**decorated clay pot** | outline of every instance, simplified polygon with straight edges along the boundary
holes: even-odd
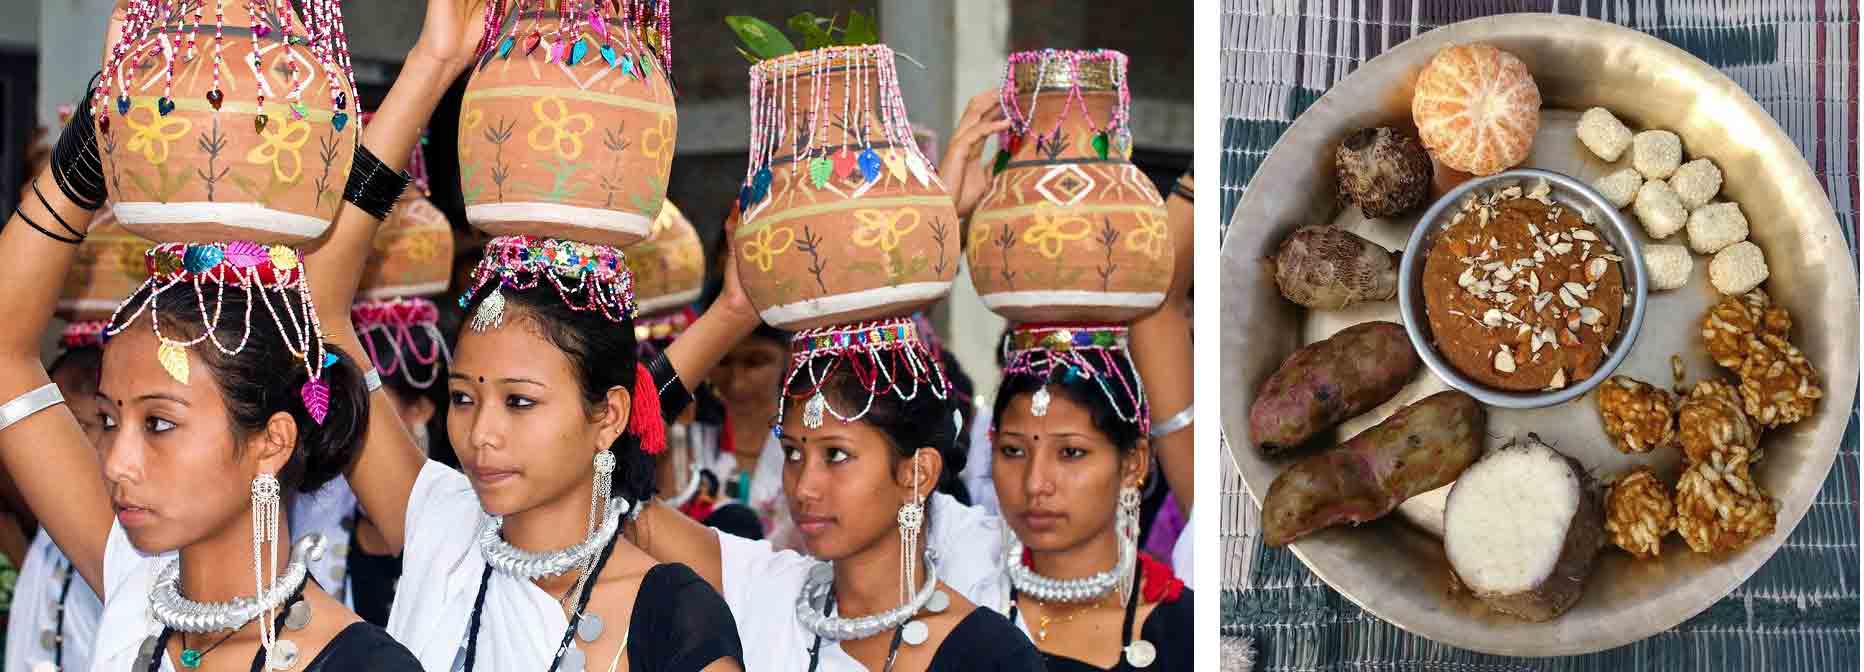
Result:
[[[365,265],[358,292],[360,299],[381,299],[438,295],[449,287],[453,249],[452,228],[446,217],[431,201],[410,189],[379,228],[372,243],[373,251]]]
[[[1125,55],[1102,50],[1089,52],[1051,51],[1016,53],[1006,71],[1004,109],[1013,126],[1001,141],[990,188],[969,222],[968,258],[972,280],[987,308],[1016,322],[1126,322],[1160,306],[1172,278],[1174,254],[1162,199],[1148,177],[1130,162],[1131,142],[1128,128]]]
[[[176,0],[134,0],[120,41],[108,48],[93,105],[102,165],[117,218],[125,229],[152,240],[170,242],[233,240],[294,244],[321,237],[338,210],[362,126],[351,118],[356,104],[346,44],[335,0],[300,0],[272,3],[282,11],[254,16],[245,2],[222,0],[183,3]],[[298,16],[312,16],[312,32]]]
[[[915,142],[894,71],[894,53],[883,44],[804,51],[765,61],[751,67],[752,139],[750,168],[740,193],[741,219],[733,238],[741,282],[766,323],[791,331],[913,313],[946,295],[957,267],[961,233],[949,195]]]
[[[643,317],[653,316],[683,308],[697,300],[703,288],[705,273],[705,257],[702,243],[692,224],[671,201],[666,201],[647,239],[623,250],[635,279],[635,293],[639,315]]]
[[[145,259],[150,242],[124,229],[108,208],[99,211],[93,219],[83,242],[78,246],[76,259],[65,279],[63,290],[56,306],[58,316],[69,321],[107,320],[123,300],[137,290],[148,276]]]
[[[657,24],[643,0],[624,0],[622,14],[613,13],[611,3],[594,3],[610,9],[598,15],[575,14],[562,26],[555,10],[544,11],[541,0],[498,0],[489,9],[500,30],[487,42],[462,101],[458,143],[462,189],[469,223],[490,234],[550,237],[620,247],[647,238],[664,200],[677,129],[673,92],[666,75],[670,56],[649,43],[663,39],[665,2],[655,3],[662,21]]]

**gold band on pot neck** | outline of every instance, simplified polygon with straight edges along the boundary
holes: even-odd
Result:
[[[1046,60],[1048,66],[1043,69],[1043,60],[1037,60],[1017,64],[1013,71],[1017,93],[1027,94],[1035,87],[1036,79],[1041,76],[1041,90],[1069,90],[1077,84],[1083,91],[1108,92],[1117,90],[1118,79],[1124,77],[1123,67],[1111,58],[1104,56],[1084,57],[1078,60],[1080,73],[1074,72],[1075,61],[1057,55]]]

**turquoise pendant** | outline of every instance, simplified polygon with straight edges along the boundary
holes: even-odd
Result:
[[[180,662],[182,666],[187,669],[195,669],[199,668],[202,662],[203,656],[202,652],[191,648],[184,648],[180,656]]]

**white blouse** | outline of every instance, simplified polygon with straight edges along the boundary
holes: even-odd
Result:
[[[397,590],[386,631],[408,648],[426,670],[449,671],[465,637],[485,564],[476,543],[476,532],[484,513],[465,475],[430,459],[420,471],[409,499],[403,549],[403,577]],[[569,622],[558,599],[529,582],[493,571],[484,604],[474,666],[479,672],[548,669]]]
[[[310,563],[309,571],[318,584],[335,599],[353,610],[347,565],[351,532],[345,525],[345,521],[356,511],[357,498],[345,479],[339,476],[327,483],[314,493],[298,493],[291,501],[288,521],[292,528],[294,541],[312,533],[322,534],[325,539],[324,553],[319,560]]]
[[[62,670],[87,671],[103,606],[98,597],[46,532],[42,528],[35,536],[20,567],[9,612],[4,656],[6,672],[31,672],[36,665],[51,663],[58,652],[44,646],[42,639],[44,632],[57,628],[63,641],[56,645],[62,653]],[[62,626],[56,613],[66,577],[70,577],[69,593],[64,596]]]
[[[733,613],[749,659],[757,661],[757,669],[806,671],[815,636],[804,628],[796,617],[795,602],[816,559],[794,551],[776,551],[769,542],[748,540],[719,532],[723,596]],[[927,543],[938,555],[940,580],[977,605],[1002,612],[1007,608],[1008,584],[999,566],[1003,539],[1002,521],[941,493],[933,494]],[[865,667],[841,650],[836,642],[823,640],[818,671],[866,672]]]
[[[145,672],[141,670],[132,670],[141,644],[150,636],[158,635],[163,627],[152,618],[149,607],[153,585],[160,569],[176,555],[172,552],[156,555],[144,555],[133,546],[120,523],[113,522],[106,546],[104,569],[105,602],[99,625],[90,669],[94,672]],[[165,656],[160,667],[165,672],[175,672],[174,661]]]

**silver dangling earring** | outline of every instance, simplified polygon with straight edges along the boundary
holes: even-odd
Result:
[[[1117,515],[1116,533],[1119,537],[1119,543],[1126,547],[1121,551],[1136,554],[1139,541],[1141,496],[1137,487],[1126,486],[1119,492],[1119,507]],[[1122,649],[1122,656],[1131,667],[1142,669],[1149,667],[1156,659],[1157,651],[1155,645],[1144,639],[1136,639]],[[1135,562],[1132,571],[1122,578],[1119,588],[1123,604],[1131,599],[1135,589],[1139,564]]]
[[[278,531],[280,517],[281,485],[273,474],[258,474],[251,484],[251,506],[253,553],[253,568],[255,580],[255,597],[264,595],[267,587],[278,577],[277,557]],[[272,670],[286,670],[295,666],[297,651],[295,644],[289,640],[278,640],[272,615],[269,610],[261,613],[258,617],[262,649],[265,653],[266,667]],[[267,544],[272,544],[271,553],[264,552]]]
[[[901,603],[907,604],[912,602],[919,589],[917,581],[918,559],[918,543],[925,520],[925,508],[920,493],[920,474],[915,456],[913,468],[913,498],[899,509],[898,522],[901,545]],[[905,624],[901,632],[903,641],[910,645],[918,646],[929,638],[929,627],[922,621],[914,619]],[[942,606],[932,610],[936,613],[945,610]]]
[[[594,476],[589,523],[585,535],[593,534],[606,515],[612,489],[612,475],[617,465],[617,459],[611,450],[605,449],[594,456]],[[577,636],[583,643],[592,643],[600,637],[605,627],[603,620],[596,614],[584,613],[577,625]],[[568,595],[580,596],[591,579],[598,553],[584,562],[575,589]],[[580,665],[573,666],[566,665],[564,669],[580,669]],[[571,648],[572,653],[581,654],[578,650]]]

